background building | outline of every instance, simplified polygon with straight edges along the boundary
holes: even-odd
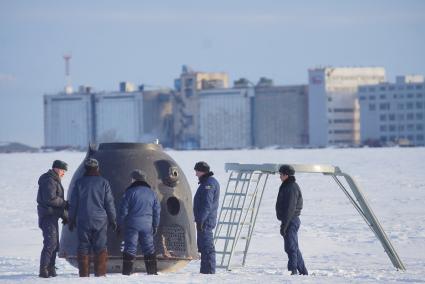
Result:
[[[137,142],[142,140],[143,132],[143,97],[141,92],[109,92],[105,93],[99,93],[95,95],[95,102],[94,107],[95,111],[94,115],[95,121],[95,139],[96,143],[113,142]]]
[[[90,142],[94,140],[93,134],[92,101],[92,94],[88,92],[78,92],[71,95],[63,93],[52,95],[44,95],[44,131],[45,147],[52,148],[65,148],[69,147],[76,148],[86,148]]]
[[[425,145],[425,88],[424,77],[416,75],[414,76],[398,76],[395,83],[384,83],[367,86],[360,86],[358,96],[360,104],[361,134],[361,139],[362,143],[374,145],[393,143],[408,145]]]
[[[252,146],[252,106],[254,93],[252,88],[229,88],[227,89],[218,89],[204,90],[199,92],[200,104],[200,149],[225,149],[244,148]]]
[[[254,114],[254,136],[255,146],[260,147],[275,146],[300,146],[308,144],[308,89],[306,85],[283,86],[273,86],[272,81],[261,78],[255,89]]]
[[[143,133],[141,141],[148,142],[156,141],[154,140],[159,138],[159,142],[165,147],[174,147],[174,128],[173,121],[174,123],[173,110],[173,100],[175,92],[168,90],[150,90],[148,91],[143,91]]]
[[[359,106],[356,94],[359,85],[377,84],[385,81],[385,72],[384,68],[378,67],[356,67],[330,68],[315,68],[309,70],[309,112],[309,137],[310,145],[316,147],[323,147],[329,145],[358,145],[360,142],[360,131]]]
[[[179,78],[175,80],[175,88],[177,92],[174,100],[174,104],[173,108],[174,112],[174,128],[175,148],[182,149],[188,149],[199,148],[200,144],[199,111],[199,91],[204,90],[218,88],[228,88],[228,75],[225,73],[215,73],[195,72],[186,66],[182,66],[182,72]]]
[[[48,95],[44,95],[45,135],[45,147],[52,148],[85,148],[91,143],[116,142],[152,142],[158,139],[166,147],[173,147],[173,131],[172,100],[174,93],[170,90],[150,90],[144,91],[142,87],[136,90],[133,85],[124,81],[120,86],[120,92],[104,92],[92,93],[91,88],[81,86],[78,93]]]

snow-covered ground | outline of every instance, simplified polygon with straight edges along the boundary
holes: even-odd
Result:
[[[277,174],[269,181],[257,221],[246,266],[230,271],[218,270],[217,274],[207,276],[198,274],[199,262],[195,261],[176,273],[163,273],[158,276],[148,276],[139,273],[128,277],[113,273],[105,278],[78,279],[78,270],[62,259],[58,259],[59,277],[47,279],[38,279],[38,266],[42,240],[41,231],[37,228],[36,199],[38,177],[49,168],[54,159],[61,159],[69,163],[70,170],[62,182],[67,189],[73,173],[84,157],[84,153],[71,152],[20,154],[0,154],[0,283],[114,283],[219,283],[280,283],[284,282],[311,283],[387,283],[395,282],[425,283],[425,148],[392,148],[366,149],[311,149],[216,151],[167,151],[182,168],[191,184],[193,194],[197,184],[192,168],[196,161],[204,160],[209,163],[224,188],[228,177],[224,170],[224,162],[255,163],[309,163],[337,165],[356,179],[407,269],[405,272],[395,270],[381,245],[343,193],[329,177],[317,174],[298,174],[297,178],[303,192],[304,206],[301,218],[302,224],[299,234],[301,249],[310,273],[309,277],[289,276],[286,267],[287,260],[274,211],[275,200],[280,182]]]

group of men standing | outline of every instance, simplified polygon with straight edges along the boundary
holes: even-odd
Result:
[[[90,251],[94,253],[94,276],[106,276],[108,255],[107,248],[107,233],[108,225],[115,233],[120,234],[120,227],[124,227],[123,274],[130,275],[133,269],[138,243],[141,243],[147,274],[157,274],[157,265],[153,237],[156,233],[160,219],[160,206],[156,193],[151,189],[144,172],[138,169],[134,170],[130,175],[131,183],[124,194],[120,206],[118,218],[116,212],[113,195],[109,182],[99,174],[99,162],[95,159],[90,158],[85,160],[84,165],[85,171],[83,176],[76,181],[72,190],[70,201],[65,201],[61,180],[68,168],[65,162],[57,160],[53,162],[52,169],[40,177],[37,200],[38,206],[39,226],[43,233],[43,248],[41,254],[39,276],[45,278],[56,276],[55,260],[59,245],[58,219],[62,218],[62,223],[67,224],[70,231],[77,230],[78,240],[78,252],[77,256],[79,273],[79,277],[88,277],[90,273]]]
[[[62,224],[67,225],[70,231],[77,230],[79,244],[77,257],[80,277],[88,277],[90,273],[90,251],[94,252],[94,276],[106,276],[108,255],[107,248],[107,230],[109,225],[114,232],[121,234],[120,228],[125,227],[122,274],[128,275],[132,273],[138,245],[140,244],[144,258],[147,274],[157,274],[157,263],[153,238],[158,229],[161,209],[158,197],[147,181],[146,173],[138,169],[131,171],[131,184],[123,194],[117,219],[112,191],[109,182],[100,175],[98,161],[89,157],[84,163],[85,174],[75,182],[69,202],[65,200],[61,180],[68,168],[65,162],[58,160],[54,161],[51,169],[39,178],[39,188],[37,197],[39,222],[39,226],[43,233],[43,248],[41,253],[39,276],[45,278],[56,276],[55,258],[59,248],[58,220],[62,219]],[[220,186],[209,166],[206,162],[201,161],[195,164],[194,170],[197,177],[199,186],[194,196],[193,209],[197,233],[197,244],[201,257],[200,274],[215,274],[216,256],[213,238],[213,230],[216,225],[220,190]],[[280,232],[284,239],[286,252],[288,256],[288,269],[293,274],[308,275],[298,244],[297,234],[300,224],[299,217],[303,202],[300,189],[295,181],[294,170],[290,165],[284,165],[279,170],[282,183],[276,203],[276,214],[281,223]]]

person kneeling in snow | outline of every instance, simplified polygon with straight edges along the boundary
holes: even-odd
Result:
[[[276,211],[277,219],[281,221],[280,233],[284,239],[284,243],[285,251],[288,255],[288,269],[292,275],[297,275],[298,273],[302,275],[308,275],[301,252],[298,245],[298,231],[301,223],[299,218],[303,205],[303,200],[301,191],[294,178],[295,171],[293,167],[289,165],[282,165],[279,170],[280,176],[282,183],[279,189],[276,205]]]

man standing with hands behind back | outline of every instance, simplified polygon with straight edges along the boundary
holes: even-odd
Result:
[[[277,219],[281,221],[280,233],[284,239],[284,243],[285,251],[288,255],[288,269],[291,273],[291,275],[297,275],[298,273],[302,275],[308,275],[301,252],[298,245],[298,232],[300,225],[300,218],[299,218],[303,205],[303,200],[301,191],[295,179],[295,171],[293,167],[289,165],[282,165],[279,170],[280,176],[282,183],[279,189],[276,205],[276,211]]]
[[[195,195],[194,198],[193,208],[197,232],[197,240],[198,250],[201,254],[201,262],[200,273],[205,274],[215,274],[216,260],[215,249],[213,241],[213,234],[212,230],[215,228],[216,224],[220,187],[216,179],[214,178],[209,166],[206,162],[197,162],[194,169],[199,180],[199,186]]]

